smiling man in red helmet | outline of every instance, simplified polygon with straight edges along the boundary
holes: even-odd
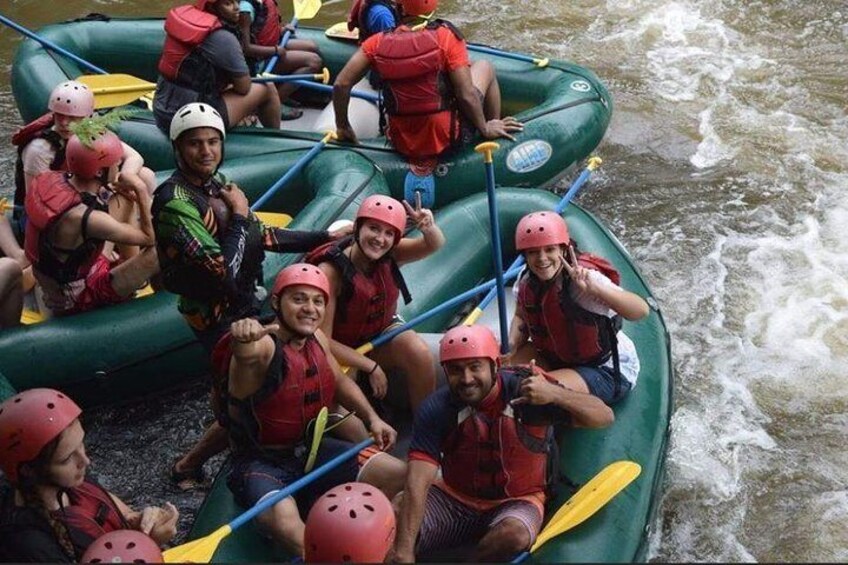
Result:
[[[565,388],[532,364],[528,367],[499,367],[499,346],[492,332],[486,326],[457,326],[446,332],[440,343],[440,359],[449,383],[428,397],[416,415],[409,452],[409,470],[400,509],[394,559],[398,562],[413,562],[418,555],[477,541],[474,561],[491,562],[508,560],[532,544],[541,526],[548,482],[547,461],[553,451],[552,424],[557,423],[596,428],[610,425],[614,418],[611,409],[594,396]],[[437,472],[441,466],[442,476],[437,480]]]

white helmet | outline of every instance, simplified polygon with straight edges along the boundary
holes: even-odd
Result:
[[[188,130],[203,127],[209,127],[215,129],[221,133],[222,139],[226,137],[224,122],[219,112],[210,105],[203,103],[189,103],[178,110],[171,121],[169,136],[171,141],[176,141],[181,134]]]

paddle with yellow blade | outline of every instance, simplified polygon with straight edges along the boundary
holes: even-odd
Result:
[[[92,91],[95,97],[95,109],[109,108],[128,104],[141,97],[146,96],[152,97],[155,91],[156,84],[128,74],[99,74],[97,75],[83,75],[74,79],[87,85]],[[329,85],[330,75],[328,68],[324,68],[322,73],[281,75],[267,74],[253,78],[251,82],[262,83],[280,83],[298,81],[316,81]]]
[[[529,551],[523,552],[513,559],[511,563],[519,563],[524,561],[548,541],[577,526],[592,516],[641,474],[641,466],[637,463],[630,461],[617,461],[607,466],[574,494],[554,515],[539,535]]]
[[[495,55],[524,62],[529,62],[540,68],[548,66],[550,62],[549,58],[539,58],[501,50],[477,44],[468,43],[467,47],[469,51]],[[359,32],[358,28],[351,31],[347,28],[347,22],[339,22],[328,27],[325,31],[326,36],[332,38],[349,41],[358,41],[359,37]],[[419,29],[428,23],[425,22],[412,28]]]
[[[313,18],[321,8],[321,0],[293,0],[293,4],[294,16],[290,23],[292,28],[297,27],[299,21]],[[280,56],[275,54],[268,62],[264,69],[264,73],[270,73],[274,68]],[[291,30],[287,29],[281,39],[279,45],[284,48],[287,44],[292,34]]]
[[[250,509],[233,520],[204,537],[167,550],[163,554],[166,563],[209,563],[222,540],[231,533],[280,501],[290,496],[301,488],[315,481],[331,471],[342,463],[354,457],[362,450],[372,445],[375,441],[371,437],[359,443],[272,495],[262,500]]]
[[[7,198],[0,198],[0,214],[4,214],[8,211],[19,211],[22,207],[22,206],[10,203]]]

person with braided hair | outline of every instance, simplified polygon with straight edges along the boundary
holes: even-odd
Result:
[[[0,466],[7,480],[0,483],[0,562],[77,562],[92,543],[105,533],[123,529],[137,530],[147,535],[160,545],[171,540],[176,533],[176,525],[179,513],[172,504],[166,503],[162,507],[150,506],[136,512],[87,474],[90,463],[84,444],[85,432],[80,422],[81,410],[75,402],[59,391],[42,388],[26,390],[0,403]]]

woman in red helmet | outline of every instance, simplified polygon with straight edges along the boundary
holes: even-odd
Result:
[[[430,210],[413,208],[388,196],[374,195],[365,199],[357,212],[353,236],[322,246],[306,258],[326,273],[331,285],[331,294],[322,328],[327,336],[332,338],[332,351],[341,364],[354,368],[367,377],[375,397],[380,400],[387,393],[388,382],[384,370],[401,372],[407,377],[408,397],[414,412],[428,394],[434,390],[436,377],[432,357],[425,342],[412,330],[401,333],[391,341],[374,349],[368,356],[356,352],[355,348],[367,342],[397,323],[397,300],[401,294],[408,303],[411,299],[398,267],[426,257],[441,248],[445,239]],[[423,237],[403,238],[408,213]]]
[[[71,399],[58,391],[50,389],[30,389],[14,396],[0,404],[0,466],[9,484],[0,485],[0,562],[77,562],[92,543],[104,534],[115,530],[132,529],[145,533],[159,544],[170,541],[176,533],[177,509],[168,502],[162,507],[147,507],[139,512],[133,510],[86,474],[90,463],[86,454],[83,429],[79,419],[81,410]]]
[[[37,177],[26,197],[27,222],[25,250],[44,293],[45,304],[54,315],[67,315],[126,300],[159,270],[150,213],[151,201],[146,185],[136,178],[119,175],[118,167],[122,154],[122,144],[115,134],[107,130],[87,144],[74,134],[68,142],[66,153],[68,172],[50,171]],[[101,190],[108,188],[139,204],[140,228],[120,221],[108,213],[108,207],[100,198]],[[111,249],[114,244],[126,246],[120,250],[121,264],[110,262]],[[138,252],[138,246],[146,247]]]
[[[523,217],[516,227],[516,249],[524,254],[528,271],[517,283],[517,308],[510,330],[510,353],[506,362],[513,364],[522,364],[534,359],[539,366],[549,371],[566,386],[576,391],[592,393],[609,405],[619,401],[635,386],[639,371],[639,360],[633,343],[621,330],[621,318],[633,321],[644,318],[649,312],[648,304],[642,297],[621,288],[619,274],[605,258],[576,251],[576,244],[571,240],[565,221],[554,212],[535,212]]]

